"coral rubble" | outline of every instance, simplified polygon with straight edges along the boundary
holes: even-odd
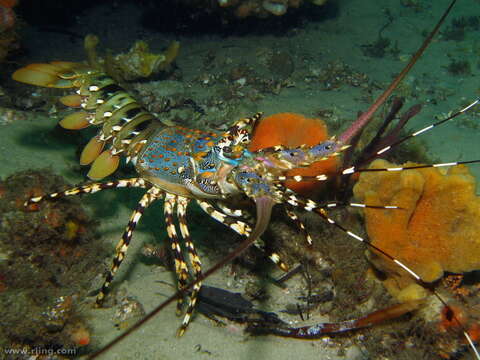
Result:
[[[96,48],[100,41],[97,36],[90,34],[85,37],[84,46],[87,56],[90,65],[101,69],[115,77],[120,77],[120,80],[136,80],[149,77],[167,69],[179,54],[180,46],[180,42],[173,41],[163,54],[155,54],[150,52],[149,45],[144,41],[137,41],[128,52],[116,55],[111,55],[107,54],[103,59],[97,55]]]
[[[93,235],[94,224],[77,201],[68,199],[53,201],[47,201],[25,207],[24,202],[28,197],[42,195],[65,186],[61,177],[53,175],[50,171],[41,170],[18,173],[0,182],[0,293],[0,315],[2,319],[0,326],[0,345],[4,348],[26,348],[51,350],[70,349],[78,355],[79,348],[88,345],[90,341],[90,333],[80,312],[79,299],[83,299],[90,289],[92,279],[102,271],[102,260],[106,252]]]
[[[442,277],[444,272],[462,273],[480,269],[480,225],[478,221],[480,214],[480,200],[475,194],[476,182],[466,166],[456,166],[447,170],[432,168],[394,172],[374,172],[361,174],[359,181],[354,188],[354,193],[357,199],[370,205],[394,205],[402,207],[396,210],[365,209],[366,228],[372,244],[397,258],[415,271],[425,282],[432,282]],[[413,282],[413,278],[398,266],[382,256],[373,255],[372,261],[376,267],[385,272],[388,277],[385,284],[393,296]],[[383,160],[376,160],[370,167],[375,168],[396,167]],[[407,163],[402,166],[414,166],[414,163]]]

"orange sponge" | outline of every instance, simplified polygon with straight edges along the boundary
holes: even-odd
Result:
[[[440,278],[444,271],[461,273],[480,269],[480,198],[475,195],[476,182],[466,166],[458,166],[447,169],[432,168],[394,172],[379,172],[363,173],[354,188],[354,195],[358,200],[370,205],[395,205],[403,208],[395,210],[365,209],[366,229],[372,243],[404,263],[418,274],[425,282],[432,282]],[[386,273],[388,277],[386,285],[392,293],[409,285],[413,280],[406,272],[382,256],[371,258],[375,266]],[[398,167],[383,160],[378,160],[372,163],[371,168]],[[414,166],[414,163],[407,163],[403,166]]]
[[[19,0],[0,0],[0,6],[2,6],[6,8],[12,8],[17,5],[18,1]]]
[[[255,130],[252,141],[249,146],[249,151],[255,151],[277,145],[283,145],[290,148],[297,147],[304,144],[310,147],[328,139],[327,127],[323,121],[318,119],[307,118],[299,114],[291,113],[279,113],[267,117],[260,121]],[[337,161],[334,157],[327,160],[316,162],[309,167],[293,169],[286,173],[287,176],[301,175],[304,176],[313,176],[335,172],[337,165]],[[306,181],[302,182],[288,181],[285,184],[288,188],[298,193],[307,194],[318,188],[319,183],[315,181]]]

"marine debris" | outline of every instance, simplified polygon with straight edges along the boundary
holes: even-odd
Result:
[[[150,51],[148,43],[144,41],[140,40],[135,43],[128,52],[115,55],[107,54],[102,58],[98,56],[96,49],[100,41],[97,36],[90,34],[84,38],[84,46],[87,56],[89,64],[100,70],[103,70],[118,79],[128,81],[141,79],[150,77],[163,71],[167,70],[179,54],[180,46],[179,42],[173,41],[163,54],[155,54]]]

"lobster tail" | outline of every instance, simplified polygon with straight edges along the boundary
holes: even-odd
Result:
[[[70,88],[75,86],[71,77],[73,71],[78,72],[81,68],[86,69],[88,67],[80,63],[56,61],[58,62],[52,62],[48,64],[40,63],[31,64],[14,72],[12,78],[17,81],[32,85],[45,87],[62,88]]]
[[[120,160],[119,154],[124,153],[127,158],[134,160],[146,142],[147,137],[158,127],[158,122],[154,121],[155,117],[145,109],[107,74],[91,68],[84,64],[69,62],[54,62],[47,64],[32,64],[18,70],[11,76],[17,81],[37,86],[57,88],[77,88],[76,94],[68,95],[61,98],[60,102],[68,107],[79,108],[79,111],[70,114],[60,121],[59,125],[66,129],[73,130],[79,130],[91,125],[102,126],[98,134],[83,148],[80,160],[81,165],[92,165],[88,175],[91,179],[98,180],[110,175],[117,169]],[[106,145],[111,145],[105,150]]]

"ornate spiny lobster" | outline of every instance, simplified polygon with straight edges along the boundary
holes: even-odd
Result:
[[[138,204],[116,249],[116,255],[111,269],[97,298],[97,306],[101,304],[113,278],[125,256],[134,230],[144,210],[154,201],[164,198],[164,209],[168,235],[171,241],[180,288],[185,288],[188,278],[188,268],[183,258],[174,223],[173,214],[176,208],[181,233],[190,256],[190,261],[196,279],[201,273],[201,265],[187,227],[186,218],[186,207],[193,198],[209,215],[225,224],[241,235],[251,235],[256,238],[262,234],[269,222],[271,207],[276,203],[297,202],[294,195],[282,186],[281,182],[285,180],[284,171],[338,155],[345,147],[332,139],[312,147],[302,146],[296,149],[284,149],[280,146],[252,153],[247,149],[252,131],[261,114],[237,121],[223,134],[188,129],[180,126],[166,127],[138,103],[106,74],[77,63],[55,62],[49,64],[32,64],[15,72],[14,79],[37,85],[60,88],[77,87],[77,95],[69,95],[59,99],[64,105],[82,108],[59,122],[61,126],[68,129],[81,129],[91,124],[103,126],[98,134],[85,146],[80,157],[81,165],[92,164],[88,175],[91,179],[99,180],[113,173],[118,167],[121,153],[134,164],[139,174],[138,178],[91,184],[74,188],[66,191],[28,199],[29,204],[38,202],[42,199],[96,192],[107,188],[130,187],[146,187],[147,191]],[[247,223],[231,217],[212,206],[212,201],[219,201],[243,194],[256,201],[258,218],[254,231]],[[197,284],[191,293],[189,306],[179,334],[183,334],[188,325],[201,284]],[[271,258],[285,269],[277,254],[273,254]],[[304,205],[312,209],[318,207],[312,202],[304,201]],[[326,180],[327,176],[319,176],[318,180]],[[106,143],[110,145],[109,149],[103,150]]]
[[[174,256],[180,292],[159,307],[162,308],[177,297],[177,311],[181,312],[183,295],[189,292],[189,302],[183,322],[177,333],[181,336],[187,328],[196,303],[202,280],[253,243],[265,230],[269,223],[272,206],[283,203],[288,216],[294,220],[304,233],[305,227],[291,210],[297,208],[316,213],[354,239],[365,242],[363,238],[344,228],[328,216],[327,208],[338,205],[334,202],[322,204],[294,193],[282,184],[287,180],[301,181],[306,180],[326,181],[329,177],[323,174],[309,178],[300,176],[285,176],[287,170],[307,166],[340,154],[347,148],[351,140],[369,123],[373,114],[392,92],[420,56],[455,2],[454,0],[436,27],[404,70],[378,100],[347,130],[337,140],[333,138],[312,146],[303,145],[295,148],[277,146],[253,152],[248,149],[255,126],[261,117],[261,113],[237,121],[226,131],[222,133],[193,130],[178,126],[167,127],[103,72],[78,63],[66,62],[53,62],[49,64],[32,64],[15,72],[13,79],[34,85],[58,88],[77,88],[76,94],[60,98],[61,103],[80,110],[63,119],[59,124],[66,129],[81,129],[91,125],[101,126],[100,131],[83,149],[80,159],[82,165],[91,165],[88,175],[92,180],[100,180],[111,174],[118,168],[121,155],[134,165],[138,174],[136,178],[89,184],[67,190],[29,199],[27,204],[60,197],[95,192],[106,189],[124,187],[138,187],[147,189],[133,213],[118,245],[112,266],[96,299],[96,305],[101,306],[115,274],[126,255],[134,230],[146,208],[157,200],[163,199],[166,225]],[[194,199],[205,212],[239,234],[249,237],[238,248],[212,269],[202,274],[201,263],[189,234],[186,218],[187,206]],[[379,321],[374,312],[371,316],[338,324],[327,324],[310,327],[277,331],[279,335],[303,338],[315,338],[327,333],[340,332],[370,325]],[[249,197],[256,205],[256,222],[253,228],[247,222],[242,211],[233,209],[237,197]],[[474,162],[460,162],[389,169],[359,169],[354,166],[341,170],[342,175],[368,171],[394,171],[433,166],[448,166]],[[374,157],[379,156],[400,142],[424,132],[468,110],[478,100],[446,119],[420,130],[394,144],[390,144],[376,151]],[[194,281],[189,283],[189,268],[183,256],[174,221],[175,212],[184,245],[188,252]],[[391,308],[381,320],[397,316],[416,308],[416,303]],[[423,281],[412,269],[375,246],[368,245],[396,263],[418,281]],[[269,257],[282,268],[287,268],[278,255],[274,253]],[[354,206],[369,207],[364,204],[348,204]],[[464,332],[470,344],[475,349],[469,336]],[[380,208],[396,208],[394,205]]]

